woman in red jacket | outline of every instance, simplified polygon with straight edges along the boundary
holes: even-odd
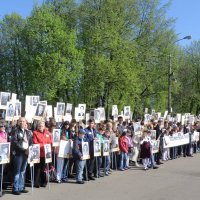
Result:
[[[46,167],[45,160],[45,155],[44,144],[52,144],[52,137],[49,131],[46,129],[45,124],[43,121],[39,121],[37,125],[37,130],[33,132],[33,143],[36,144],[40,144],[40,163],[35,164],[35,169],[34,186],[38,188],[41,187],[46,187],[47,184],[46,175],[44,171],[45,167]]]
[[[120,138],[119,139],[119,147],[121,152],[120,163],[120,168],[118,168],[122,171],[127,170],[128,168],[127,164],[128,154],[128,138],[126,137],[127,131],[128,130],[124,129],[122,134]]]

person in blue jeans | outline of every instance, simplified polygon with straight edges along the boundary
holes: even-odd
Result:
[[[120,160],[120,165],[119,170],[123,171],[128,169],[127,163],[128,155],[128,140],[126,135],[127,133],[127,129],[124,129],[122,134],[119,139],[119,146],[121,155]]]
[[[32,146],[32,137],[31,132],[26,129],[27,126],[25,117],[24,119],[22,116],[19,120],[19,127],[18,127],[13,131],[11,141],[11,148],[13,159],[12,158],[13,164],[13,189],[12,193],[15,195],[19,195],[22,193],[26,193],[29,191],[25,190],[25,173],[27,164],[28,154],[28,149],[31,144]]]
[[[74,160],[75,160],[76,170],[76,182],[79,184],[84,184],[83,177],[83,172],[86,162],[86,160],[83,160],[82,146],[82,142],[87,142],[87,139],[83,138],[85,137],[85,131],[84,129],[80,129],[78,135],[78,137],[74,140],[72,152]]]

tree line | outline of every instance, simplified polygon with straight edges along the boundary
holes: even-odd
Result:
[[[59,0],[46,0],[42,6],[35,5],[30,15],[24,19],[18,14],[5,15],[0,22],[0,75],[1,79],[0,90],[14,92],[23,103],[26,95],[39,95],[45,100],[53,104],[58,101],[70,102],[76,105],[80,103],[86,103],[89,109],[100,106],[106,107],[107,116],[115,103],[122,109],[124,105],[130,105],[135,116],[141,115],[146,107],[164,112],[167,108],[169,55],[172,55],[171,59],[173,68],[172,89],[172,107],[175,112],[191,112],[198,115],[200,111],[200,77],[199,73],[200,55],[200,41],[195,41],[189,46],[183,49],[175,42],[178,38],[174,28],[175,20],[166,16],[171,3],[163,4],[158,0]]]

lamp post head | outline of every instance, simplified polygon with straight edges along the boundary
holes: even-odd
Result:
[[[188,40],[193,38],[191,37],[193,36],[189,35],[187,36],[186,36],[182,39],[188,39]]]

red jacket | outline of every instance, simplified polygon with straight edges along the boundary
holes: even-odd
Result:
[[[41,131],[37,130],[33,132],[33,143],[36,144],[40,144],[40,157],[45,157],[44,146],[44,144],[52,144],[52,137],[49,131],[48,130],[44,130],[44,132],[39,132]]]
[[[127,137],[125,136],[121,136],[119,139],[119,145],[120,151],[127,153],[128,153],[128,142],[129,144]]]

